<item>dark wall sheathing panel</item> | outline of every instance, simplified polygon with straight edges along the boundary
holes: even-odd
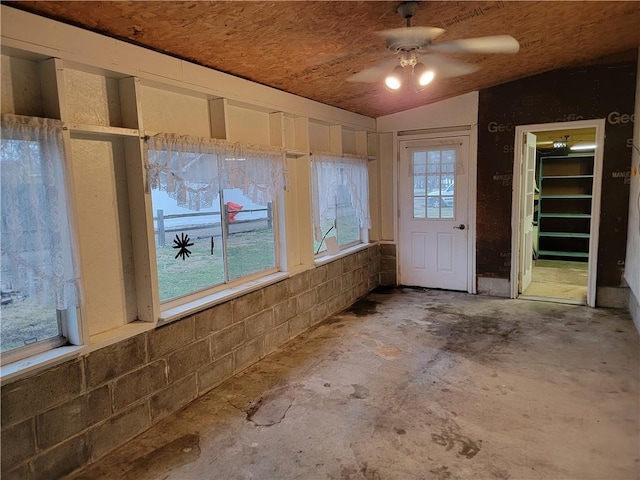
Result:
[[[621,285],[621,274],[624,268],[629,198],[629,175],[631,162],[633,127],[632,119],[636,84],[636,61],[556,70],[480,91],[479,100],[478,155],[477,268],[478,276],[508,279],[510,275],[512,178],[513,173],[515,132],[515,126],[602,118],[606,119],[599,242],[597,287],[616,287]]]

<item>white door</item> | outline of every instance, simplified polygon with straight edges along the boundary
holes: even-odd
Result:
[[[399,275],[400,284],[433,288],[468,291],[468,137],[449,137],[440,139],[400,141],[399,188]]]
[[[533,237],[534,233],[533,229],[534,209],[535,183],[536,145],[536,136],[529,132],[525,132],[524,139],[522,166],[522,197],[521,206],[522,210],[521,221],[520,248],[520,279],[519,292],[521,293],[525,291],[531,283],[533,262]]]

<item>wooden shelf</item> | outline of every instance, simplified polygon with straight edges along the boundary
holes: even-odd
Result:
[[[539,232],[539,236],[551,237],[564,238],[589,238],[590,235],[588,233],[568,232]]]
[[[570,257],[584,258],[588,258],[589,255],[588,252],[564,251],[539,250],[538,254],[542,256]]]
[[[588,258],[590,233],[584,233],[590,229],[594,159],[593,154],[586,154],[566,156],[547,156],[543,154],[539,158],[538,182],[540,189],[538,200],[538,256],[557,257]]]

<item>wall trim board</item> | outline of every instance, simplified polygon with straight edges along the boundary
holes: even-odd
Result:
[[[506,279],[483,277],[477,277],[477,293],[484,295],[508,298],[510,297],[510,282]]]

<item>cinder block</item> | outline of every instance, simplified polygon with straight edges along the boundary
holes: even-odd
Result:
[[[395,257],[393,258],[381,258],[380,261],[380,267],[381,271],[388,272],[395,272],[396,270],[396,261]]]
[[[234,349],[241,345],[246,339],[244,322],[235,324],[213,336],[213,359],[218,358],[229,353]]]
[[[343,310],[342,303],[342,295],[336,295],[332,297],[327,301],[327,315],[329,316],[339,312]]]
[[[349,272],[355,269],[358,265],[358,261],[357,254],[354,254],[347,256],[342,259],[342,272],[344,273]]]
[[[321,265],[323,266],[317,267],[310,271],[309,278],[309,285],[311,289],[325,282],[327,278],[327,274],[328,268],[326,265]]]
[[[310,326],[311,320],[311,313],[312,312],[308,311],[298,315],[289,321],[289,337],[292,338],[307,330]]]
[[[229,354],[201,368],[198,372],[198,390],[200,395],[201,395],[211,390],[229,378],[233,375],[233,358],[232,354]]]
[[[318,303],[311,311],[311,325],[315,325],[323,320],[327,317],[327,303]]]
[[[106,422],[99,424],[89,431],[89,445],[91,445],[91,457],[92,461],[96,460],[150,427],[151,421],[148,401],[144,401],[129,408],[119,414],[109,418]]]
[[[274,307],[274,324],[279,325],[285,322],[297,314],[297,300],[294,296],[293,298],[289,298],[284,301],[278,304]]]
[[[146,354],[145,335],[143,334],[121,341],[98,350],[88,355],[85,360],[87,381],[88,388],[91,388],[113,379],[137,368],[146,362]]]
[[[264,355],[264,339],[261,337],[242,346],[233,352],[235,372],[243,370],[255,362]]]
[[[299,274],[295,275],[288,280],[288,288],[290,296],[294,296],[299,294],[309,289],[309,271],[306,271]]]
[[[385,257],[396,257],[396,245],[394,244],[390,244],[386,243],[384,244],[380,244],[379,249],[380,247],[380,256]]]
[[[342,259],[338,259],[326,264],[327,270],[327,280],[331,280],[339,277],[342,273]]]
[[[301,294],[297,297],[298,301],[298,312],[301,313],[305,312],[313,308],[317,301],[317,295],[315,289],[311,289]]]
[[[164,387],[168,384],[167,365],[166,360],[161,359],[128,374],[115,381],[113,385],[113,400],[114,410],[118,411],[126,406],[139,400]]]
[[[112,413],[109,386],[104,385],[99,388],[50,410],[36,417],[37,444],[40,449],[45,449],[57,444],[91,426],[109,417]]]
[[[340,277],[341,285],[341,291],[343,292],[353,287],[354,283],[354,271],[349,271],[345,273]]]
[[[210,340],[207,338],[187,346],[171,354],[168,359],[169,369],[169,380],[171,384],[197,370],[201,367],[211,362],[210,347]]]
[[[1,476],[2,480],[24,480],[29,478],[29,469],[27,463],[23,463],[14,469],[9,471],[4,469],[4,463],[2,466],[3,468]]]
[[[197,397],[197,387],[196,374],[194,373],[176,382],[163,390],[152,396],[150,404],[151,408],[151,413],[152,423],[156,423],[159,420],[179,410],[192,401]]]
[[[317,300],[319,303],[326,302],[330,298],[340,292],[340,280],[335,278],[320,285],[317,289]]]
[[[395,271],[393,272],[381,272],[380,275],[380,283],[381,285],[392,286],[397,286],[396,273]]]
[[[265,336],[265,345],[266,353],[270,353],[288,341],[289,337],[289,327],[288,323],[284,323],[269,332]]]
[[[35,454],[35,440],[33,419],[29,419],[7,428],[3,428],[0,436],[2,477],[3,479],[6,473]]]
[[[195,321],[194,317],[189,317],[181,319],[160,327],[152,331],[148,332],[149,348],[150,359],[154,360],[193,342],[195,338]]]
[[[287,279],[277,283],[266,287],[263,291],[264,299],[264,307],[269,308],[275,305],[280,302],[287,297],[288,291],[288,283]]]
[[[245,321],[246,337],[250,340],[259,336],[268,330],[273,327],[273,311],[270,309],[260,313],[249,318]]]
[[[232,306],[232,302],[226,302],[195,315],[195,329],[196,339],[200,339],[217,332],[227,327],[233,323]]]
[[[237,298],[232,301],[233,315],[234,322],[239,322],[252,315],[262,310],[264,303],[262,290],[258,290],[258,291],[250,293],[241,297]]]
[[[1,419],[3,427],[7,427],[44,411],[54,406],[69,400],[79,395],[84,388],[82,360],[73,360],[47,370],[40,374],[5,385],[1,390]]]
[[[89,459],[89,449],[87,443],[86,434],[73,438],[52,449],[47,451],[30,462],[32,473],[30,478],[35,480],[44,479],[55,479],[60,478],[68,474],[86,464]]]

